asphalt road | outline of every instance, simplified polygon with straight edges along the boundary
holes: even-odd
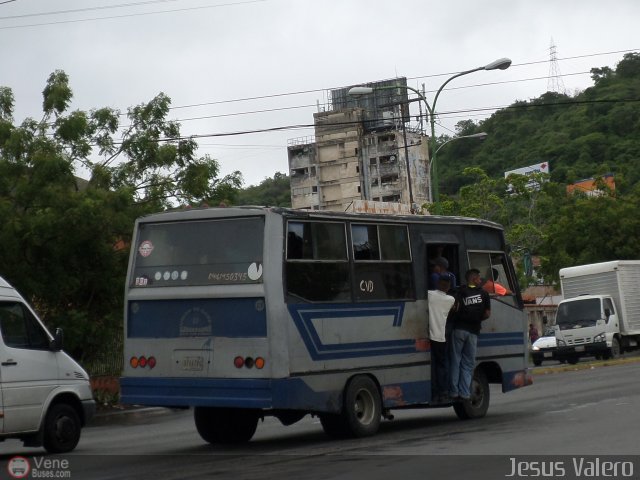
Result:
[[[288,428],[270,417],[259,425],[253,441],[240,447],[215,446],[204,443],[195,430],[191,411],[175,411],[155,409],[99,417],[90,427],[85,429],[79,446],[73,453],[62,457],[70,462],[71,478],[254,478],[353,478],[354,473],[363,478],[424,478],[425,468],[446,478],[503,478],[511,471],[513,459],[566,455],[566,462],[589,455],[619,459],[626,455],[635,455],[635,479],[640,472],[640,464],[636,425],[640,424],[640,389],[637,385],[640,362],[636,360],[629,363],[605,366],[601,363],[582,362],[575,367],[555,366],[536,369],[532,386],[505,394],[493,386],[490,411],[484,419],[460,422],[451,408],[395,411],[394,421],[384,421],[378,434],[372,438],[335,441],[325,436],[317,419],[309,416]],[[44,453],[41,449],[25,449],[16,440],[0,444],[0,453],[6,460],[19,453],[34,461]]]

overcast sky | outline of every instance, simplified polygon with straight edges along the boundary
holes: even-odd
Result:
[[[287,140],[312,135],[313,129],[289,129],[279,132],[218,136],[225,133],[312,124],[314,112],[325,104],[328,89],[406,75],[409,85],[420,89],[424,83],[428,100],[450,75],[486,64],[500,57],[512,58],[513,66],[505,71],[481,71],[454,80],[439,98],[436,110],[441,113],[437,133],[453,133],[457,121],[468,119],[479,120],[514,101],[535,98],[547,91],[552,38],[556,48],[560,77],[568,94],[591,86],[590,68],[615,65],[626,52],[640,50],[637,23],[640,18],[640,0],[449,0],[445,1],[407,0],[384,1],[372,0],[153,0],[0,0],[0,85],[12,88],[16,102],[15,121],[19,123],[26,117],[41,118],[42,91],[49,74],[58,68],[68,73],[74,94],[72,109],[86,110],[107,106],[120,109],[146,102],[162,91],[172,98],[171,118],[181,120],[183,135],[212,135],[199,139],[201,156],[206,153],[219,160],[223,174],[240,169],[247,185],[256,184],[278,171],[287,172]]]

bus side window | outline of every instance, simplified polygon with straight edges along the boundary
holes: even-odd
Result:
[[[381,300],[414,299],[415,295],[408,230],[406,225],[366,224],[351,224],[352,246],[354,264],[354,287],[355,297],[358,301]]]
[[[346,240],[345,224],[338,222],[315,222],[289,221],[287,226],[286,265],[285,285],[287,294],[292,301],[299,300],[316,302],[329,301],[351,301],[350,279]]]
[[[509,272],[506,255],[504,253],[488,252],[469,252],[469,259],[470,267],[479,270],[483,283],[482,288],[486,290],[491,296],[498,298],[503,302],[515,305],[516,301],[514,292],[516,291],[515,280],[510,277]]]

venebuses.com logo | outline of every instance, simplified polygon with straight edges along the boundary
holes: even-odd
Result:
[[[7,470],[9,474],[12,478],[21,479],[27,477],[31,469],[30,463],[27,458],[20,456],[16,456],[11,458],[8,462],[7,466]]]
[[[7,462],[7,470],[11,478],[19,479],[30,478],[61,478],[66,479],[71,478],[70,463],[68,459],[61,459],[57,458],[53,459],[41,456],[28,459],[22,456],[14,456]]]

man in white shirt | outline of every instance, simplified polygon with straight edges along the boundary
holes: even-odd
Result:
[[[439,277],[437,284],[437,289],[428,291],[429,327],[429,335],[431,347],[431,397],[432,403],[446,403],[449,401],[448,396],[449,387],[448,356],[446,340],[446,323],[448,315],[453,306],[455,301],[454,297],[447,294],[451,285],[451,280],[449,275],[445,274]]]

